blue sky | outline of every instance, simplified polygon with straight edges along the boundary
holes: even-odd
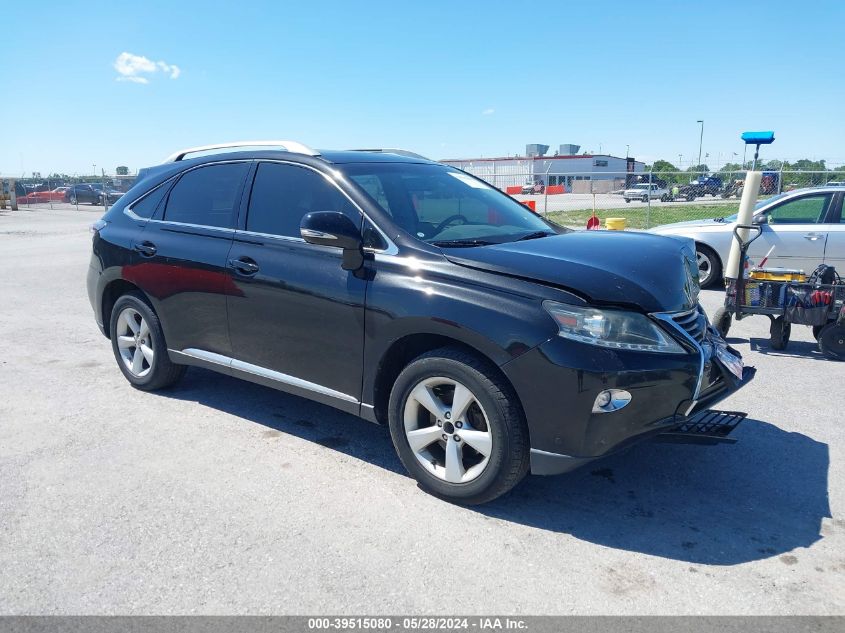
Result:
[[[763,155],[772,158],[826,158],[830,164],[845,164],[845,84],[842,72],[845,49],[845,2],[782,2],[554,2],[531,5],[512,2],[379,1],[341,2],[88,2],[77,3],[7,3],[3,8],[4,36],[0,57],[5,92],[0,103],[0,174],[39,172],[90,173],[94,164],[110,173],[121,163],[133,170],[159,162],[175,149],[217,141],[292,138],[316,147],[404,147],[435,158],[494,156],[521,153],[528,142],[581,144],[582,150],[634,156],[688,162],[698,151],[699,119],[705,119],[704,150],[711,165],[742,153],[741,130],[775,129],[777,140]],[[114,65],[123,52],[137,57],[123,57],[122,76]]]

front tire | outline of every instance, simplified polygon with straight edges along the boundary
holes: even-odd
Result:
[[[696,256],[699,272],[699,282],[702,289],[715,285],[722,275],[722,264],[715,252],[710,248],[700,244],[696,244]]]
[[[171,386],[179,381],[186,371],[186,366],[173,363],[168,357],[165,339],[159,320],[152,308],[140,294],[131,293],[121,296],[115,303],[111,314],[110,329],[113,352],[121,371],[129,382],[136,388],[147,391],[157,390]]]
[[[424,490],[448,501],[469,505],[485,503],[510,491],[528,473],[530,448],[527,428],[522,411],[512,387],[486,362],[471,353],[456,348],[446,347],[422,355],[410,363],[399,375],[391,391],[389,406],[389,427],[394,446],[403,464]]]
[[[712,321],[713,326],[714,326],[723,338],[726,338],[732,324],[732,315],[724,306],[720,306],[715,312]]]

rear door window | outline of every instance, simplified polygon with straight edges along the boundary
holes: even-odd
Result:
[[[185,173],[174,186],[168,197],[164,214],[164,221],[224,228],[233,228],[235,213],[244,179],[249,168],[249,162],[239,162],[204,166]]]

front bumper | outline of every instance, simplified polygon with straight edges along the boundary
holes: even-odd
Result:
[[[676,428],[699,412],[712,406],[749,382],[754,376],[754,368],[745,368],[743,379],[729,379],[724,368],[715,357],[711,339],[700,346],[689,345],[692,353],[673,355],[605,349],[556,336],[501,367],[520,397],[528,424],[531,443],[531,472],[537,474],[554,474],[569,471],[597,458],[616,452],[638,441]],[[597,394],[608,389],[623,389],[631,394],[631,401],[623,408],[609,412],[595,413],[593,407]],[[708,338],[718,336],[708,331]]]

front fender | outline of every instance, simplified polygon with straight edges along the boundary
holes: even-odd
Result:
[[[444,260],[424,262],[399,258],[377,256],[371,264],[374,271],[368,288],[365,332],[363,402],[373,403],[378,368],[390,348],[405,337],[424,334],[448,338],[473,348],[499,366],[527,352],[552,336],[556,331],[554,323],[542,307],[542,299],[549,298],[548,289],[532,283],[467,268]]]

